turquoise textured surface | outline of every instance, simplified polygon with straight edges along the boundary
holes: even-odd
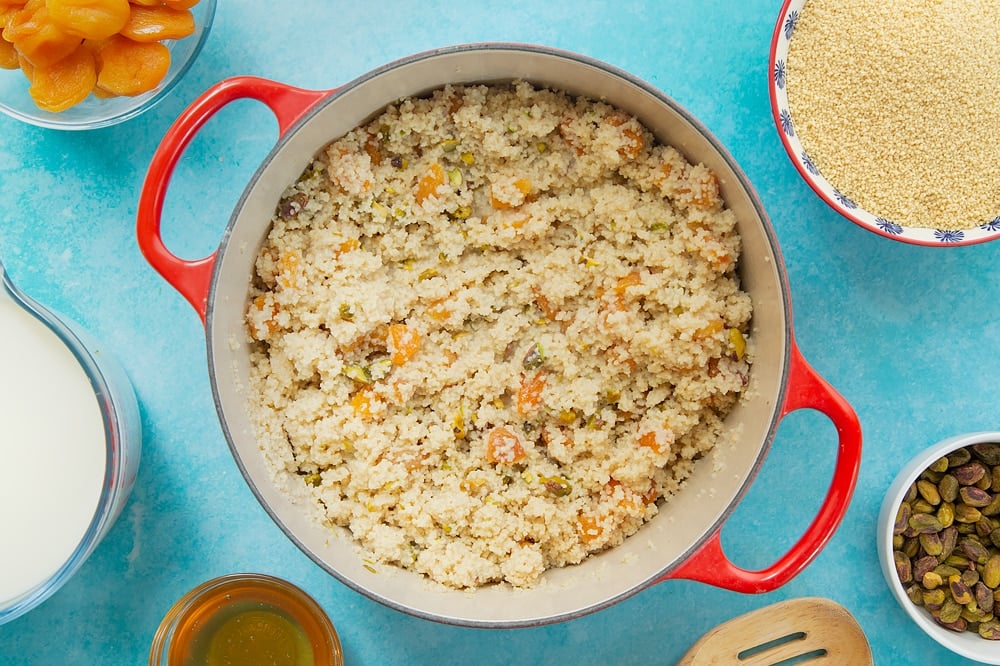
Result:
[[[878,664],[965,664],[911,625],[886,588],[876,559],[875,522],[884,491],[905,461],[928,445],[954,433],[1000,428],[994,402],[1000,367],[1000,308],[992,275],[998,245],[940,249],[903,245],[866,232],[831,212],[799,178],[781,148],[767,102],[767,48],[780,3],[751,0],[480,2],[222,1],[201,58],[168,98],[145,115],[119,126],[80,134],[41,130],[0,116],[0,254],[12,279],[33,298],[79,322],[118,356],[135,385],[143,416],[144,446],[136,488],[117,523],[76,576],[40,607],[0,628],[0,664],[144,664],[154,631],[166,610],[191,587],[218,575],[246,570],[280,576],[304,588],[327,610],[339,631],[348,664],[672,664],[703,634],[726,619],[786,598],[818,595],[845,605],[866,629]],[[474,41],[524,41],[576,51],[620,67],[662,89],[701,120],[740,162],[769,212],[788,268],[799,346],[810,363],[852,403],[863,423],[865,447],[859,484],[843,525],[820,556],[795,580],[769,595],[744,595],[687,582],[665,582],[599,613],[551,626],[513,630],[472,630],[415,619],[370,601],[324,573],[283,536],[254,499],[229,453],[212,404],[202,328],[194,311],[143,260],[134,237],[137,197],[150,157],[170,124],[199,93],[227,75],[252,74],[307,88],[329,89],[396,58],[435,47]],[[723,530],[723,544],[733,561],[748,568],[767,566],[789,548],[815,514],[831,475],[837,436],[828,420],[811,412],[795,412],[782,423],[770,454],[751,490]],[[274,119],[262,105],[242,100],[221,111],[196,138],[176,171],[164,214],[164,238],[173,251],[192,258],[212,252],[244,186],[278,136]]]

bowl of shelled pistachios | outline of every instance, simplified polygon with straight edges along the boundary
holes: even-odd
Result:
[[[893,481],[884,499],[878,521],[878,553],[883,575],[900,606],[923,631],[940,644],[958,654],[987,664],[1000,664],[1000,432],[979,432],[955,436],[934,444],[910,460]]]

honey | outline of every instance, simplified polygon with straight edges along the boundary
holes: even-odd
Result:
[[[150,666],[253,666],[266,664],[270,666],[342,666],[343,662],[339,640],[329,619],[316,602],[300,589],[283,580],[256,574],[239,574],[215,579],[197,587],[176,603],[164,619],[154,640],[150,655]]]

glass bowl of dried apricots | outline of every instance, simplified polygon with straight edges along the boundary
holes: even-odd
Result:
[[[139,115],[160,100],[179,80],[193,62],[208,35],[216,11],[216,0],[0,0],[0,111],[15,118],[42,127],[69,130],[92,129],[112,125]]]

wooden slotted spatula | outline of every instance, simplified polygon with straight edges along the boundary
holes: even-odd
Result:
[[[790,664],[810,666],[833,665],[866,666],[873,664],[872,654],[865,634],[853,616],[839,604],[824,598],[808,597],[783,601],[745,614],[723,623],[707,633],[688,650],[676,666],[774,666]]]

